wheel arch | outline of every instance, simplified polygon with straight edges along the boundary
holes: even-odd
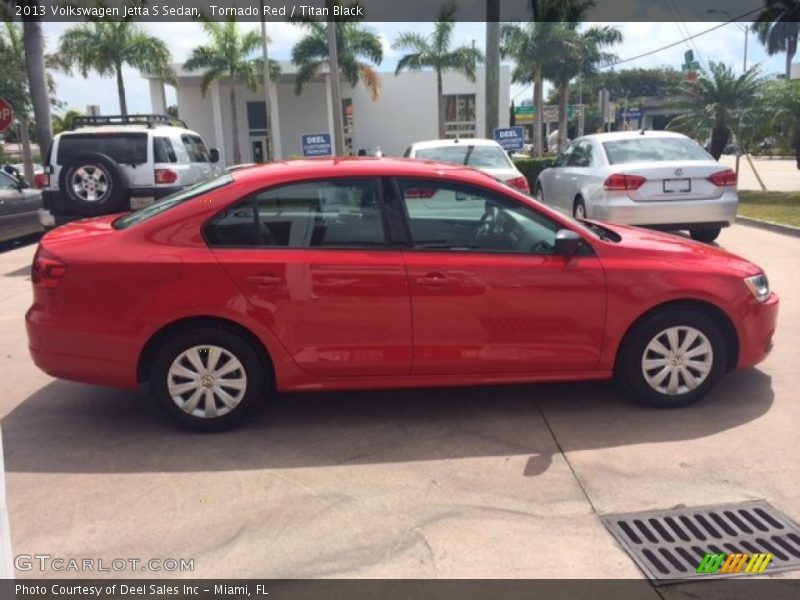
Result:
[[[691,310],[703,314],[712,320],[719,328],[726,345],[726,359],[725,372],[733,371],[738,363],[739,355],[739,337],[732,320],[725,311],[708,301],[693,299],[678,299],[664,302],[648,309],[628,326],[617,347],[614,359],[614,371],[616,371],[624,347],[633,331],[643,322],[658,313],[668,310]]]
[[[275,370],[272,356],[263,342],[251,331],[239,323],[222,317],[212,316],[193,316],[175,320],[163,326],[152,335],[145,344],[140,354],[137,366],[137,381],[141,383],[147,380],[158,349],[163,341],[179,332],[200,327],[218,327],[240,336],[248,342],[257,352],[264,368],[264,372],[267,379],[266,386],[275,387]]]

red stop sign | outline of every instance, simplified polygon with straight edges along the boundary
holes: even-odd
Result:
[[[4,132],[13,123],[14,117],[14,112],[12,106],[4,99],[0,97],[0,133]]]

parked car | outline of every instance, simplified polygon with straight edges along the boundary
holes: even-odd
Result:
[[[200,136],[181,121],[169,116],[157,115],[131,115],[127,116],[80,116],[73,119],[73,129],[56,135],[47,154],[44,173],[36,176],[36,185],[43,190],[44,209],[40,213],[40,221],[46,228],[82,218],[138,209],[148,206],[155,200],[220,174],[219,154],[216,149],[208,150]]]
[[[36,212],[42,207],[42,196],[40,191],[33,189],[24,182],[12,176],[3,170],[0,170],[0,241],[6,241],[43,231]]]
[[[468,166],[484,172],[526,193],[530,191],[527,179],[516,167],[505,150],[496,141],[485,139],[468,138],[448,140],[435,140],[413,143],[405,152],[403,156],[410,158],[451,163]]]
[[[680,134],[661,131],[640,131],[595,134],[582,137],[569,144],[551,167],[540,173],[534,188],[538,200],[577,217],[670,230],[688,229],[693,239],[710,243],[717,238],[721,230],[735,221],[738,203],[735,172],[719,164],[695,142]]]
[[[615,375],[638,400],[664,408],[688,404],[706,394],[726,371],[754,366],[770,352],[779,303],[760,267],[715,247],[640,228],[577,221],[476,170],[428,161],[339,159],[283,162],[236,171],[187,189],[137,212],[78,221],[46,233],[35,255],[32,272],[34,301],[25,318],[33,362],[53,377],[132,389],[146,380],[159,403],[182,424],[205,430],[228,428],[271,393],[604,379]]]

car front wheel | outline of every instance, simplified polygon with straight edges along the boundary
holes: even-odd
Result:
[[[712,389],[724,373],[726,361],[726,349],[723,337],[716,323],[703,313],[687,309],[676,309],[657,313],[638,325],[625,340],[617,366],[617,377],[630,392],[642,403],[663,408],[685,406],[699,399]]]
[[[164,344],[156,356],[151,370],[150,387],[156,399],[172,418],[182,425],[198,431],[219,431],[231,428],[239,422],[264,393],[264,375],[261,361],[257,352],[250,343],[238,335],[221,328],[201,327],[180,332]]]

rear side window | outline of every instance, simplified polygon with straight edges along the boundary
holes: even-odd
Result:
[[[62,135],[58,143],[57,164],[64,165],[78,155],[85,152],[98,152],[106,155],[116,162],[122,164],[141,164],[147,162],[147,133],[119,133],[93,133]]]
[[[656,137],[644,135],[637,138],[604,142],[603,145],[610,164],[620,164],[636,162],[665,161],[677,161],[681,160],[698,161],[707,160],[711,158],[697,143],[687,138]]]
[[[177,163],[177,157],[174,149],[172,145],[172,141],[168,138],[164,137],[153,137],[154,162],[159,163]]]
[[[201,138],[197,136],[183,135],[181,138],[185,148],[190,158],[190,162],[210,162],[209,154]]]
[[[223,212],[205,228],[207,240],[213,246],[243,246],[300,248],[321,247],[359,247],[384,246],[386,239],[377,185],[375,179],[309,181],[266,190]]]

